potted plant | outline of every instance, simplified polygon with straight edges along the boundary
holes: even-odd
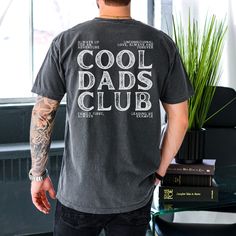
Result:
[[[209,108],[218,82],[221,74],[220,66],[220,62],[222,55],[224,40],[227,29],[225,25],[225,21],[217,21],[214,15],[209,18],[206,17],[203,32],[200,31],[198,21],[194,19],[191,19],[191,15],[189,14],[187,30],[184,29],[181,19],[178,22],[173,18],[174,40],[177,46],[187,73],[195,91],[195,93],[189,100],[189,126],[183,142],[175,158],[177,163],[193,164],[202,162],[204,147],[204,131],[203,127],[206,121]]]

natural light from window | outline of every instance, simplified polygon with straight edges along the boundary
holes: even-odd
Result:
[[[35,77],[39,69],[51,42],[54,37],[62,31],[82,22],[98,16],[98,12],[96,0],[87,0],[85,1],[71,0],[0,0],[0,49],[1,53],[0,62],[1,67],[0,92],[0,98],[13,98],[32,97],[31,88]],[[133,1],[131,10],[133,18],[147,23],[147,0],[140,0],[138,1]]]

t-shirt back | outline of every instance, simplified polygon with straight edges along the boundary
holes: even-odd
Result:
[[[79,211],[102,214],[127,212],[144,206],[151,198],[155,187],[154,182],[154,174],[160,164],[160,101],[167,103],[178,103],[186,100],[193,94],[193,90],[185,71],[178,51],[173,41],[165,33],[134,19],[108,19],[97,17],[89,21],[84,22],[60,34],[53,40],[33,86],[32,92],[59,101],[66,95],[65,147],[56,197],[65,205]]]

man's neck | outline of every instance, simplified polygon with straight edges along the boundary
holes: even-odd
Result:
[[[101,9],[100,8],[99,17],[104,18],[108,18],[125,19],[129,19],[131,18],[130,11],[130,6],[106,6]]]

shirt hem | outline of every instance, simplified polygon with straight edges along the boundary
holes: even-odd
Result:
[[[98,214],[112,214],[123,213],[135,210],[144,206],[150,201],[153,196],[153,192],[155,188],[155,185],[154,185],[152,190],[148,196],[148,197],[144,199],[144,200],[137,204],[133,204],[128,206],[123,207],[111,208],[102,208],[86,207],[80,206],[70,202],[70,201],[67,200],[58,193],[57,193],[56,197],[61,203],[67,207],[71,208],[78,211],[87,213]]]
[[[38,96],[46,97],[50,99],[59,101],[59,103],[62,99],[64,95],[62,96],[56,96],[48,92],[42,91],[37,89],[37,88],[33,88],[32,87],[31,92],[40,95]]]
[[[194,94],[194,92],[193,92],[189,93],[189,94],[182,97],[176,98],[160,98],[161,102],[167,103],[170,104],[174,104],[183,102],[187,100],[193,96]]]

